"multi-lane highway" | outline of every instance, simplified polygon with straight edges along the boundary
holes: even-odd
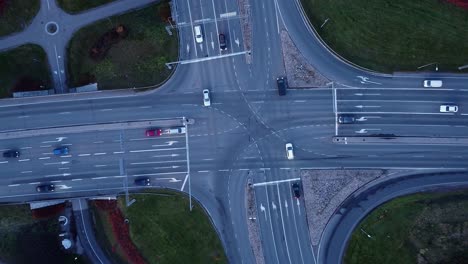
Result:
[[[180,39],[180,62],[172,77],[156,91],[136,93],[98,93],[88,96],[58,96],[41,99],[12,100],[0,102],[0,134],[51,128],[66,128],[66,132],[57,134],[0,139],[0,150],[18,149],[22,155],[17,159],[0,158],[0,168],[4,173],[0,181],[0,202],[24,201],[116,193],[124,191],[126,185],[133,190],[133,179],[149,176],[153,187],[162,187],[188,191],[187,174],[191,180],[191,192],[206,208],[218,231],[231,263],[254,263],[254,258],[248,238],[245,205],[245,189],[249,178],[254,184],[258,224],[266,263],[323,263],[317,255],[319,245],[310,245],[306,218],[303,197],[294,198],[290,185],[298,181],[300,169],[310,168],[389,168],[451,170],[465,170],[468,154],[464,145],[396,144],[335,144],[333,137],[381,135],[431,137],[465,137],[467,130],[466,77],[439,73],[445,88],[435,89],[421,88],[422,81],[428,75],[385,75],[368,72],[345,63],[326,48],[304,21],[298,1],[251,1],[252,50],[245,51],[240,22],[241,16],[237,1],[173,1],[173,10]],[[324,75],[334,81],[334,88],[289,89],[286,96],[278,96],[275,79],[285,73],[279,34],[280,30],[286,30],[305,58]],[[187,126],[187,133],[154,137],[145,137],[146,127],[110,130],[79,131],[83,125],[107,125],[118,122],[154,120],[182,120],[187,117],[195,122]],[[37,195],[35,185],[51,182],[58,186],[55,193]],[[459,105],[458,113],[439,113],[439,105],[450,103]],[[288,141],[294,145],[295,160],[286,160],[285,145]],[[351,124],[337,124],[338,115],[352,115],[357,120]],[[202,89],[211,90],[211,107],[203,107]],[[53,156],[52,150],[60,146],[69,146],[70,154]],[[203,41],[197,43],[194,34],[196,24],[202,27]],[[227,50],[219,49],[219,33],[226,36]],[[250,51],[253,59],[249,65],[244,55]]]

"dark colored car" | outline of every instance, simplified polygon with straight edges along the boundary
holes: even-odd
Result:
[[[55,191],[55,187],[54,184],[46,184],[44,185],[40,185],[36,187],[36,191],[40,193],[53,192]]]
[[[69,148],[65,146],[63,146],[61,147],[56,148],[53,150],[53,154],[56,155],[67,155],[69,152]]]
[[[150,178],[146,178],[148,177],[145,178],[141,178],[137,179],[134,181],[135,185],[142,186],[150,186],[151,184]]]
[[[227,48],[226,42],[226,38],[224,34],[219,34],[219,40],[220,50],[226,50]]]
[[[299,199],[301,194],[300,193],[300,187],[299,183],[295,182],[297,183],[294,183],[291,185],[292,187],[293,196],[297,199]]]
[[[18,158],[20,156],[20,152],[16,150],[8,150],[3,153],[3,157],[6,158]]]
[[[282,96],[286,95],[287,84],[287,80],[286,77],[282,76],[277,78],[277,86],[279,95]]]
[[[149,137],[161,136],[162,132],[162,130],[158,128],[156,129],[150,129],[146,130],[145,134],[148,138]]]
[[[355,123],[355,117],[351,115],[339,115],[338,118],[338,123],[341,124],[350,124]]]

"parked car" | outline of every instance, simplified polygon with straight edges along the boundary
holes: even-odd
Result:
[[[290,160],[294,159],[293,145],[291,143],[287,143],[285,146],[286,150],[287,159]]]
[[[20,152],[16,150],[10,150],[3,152],[3,157],[6,158],[18,158],[20,156]]]
[[[454,113],[458,112],[458,106],[456,105],[441,105],[440,108],[440,112],[445,113]]]
[[[226,42],[226,38],[224,34],[219,34],[219,40],[220,50],[226,50],[227,48]]]
[[[186,127],[177,127],[173,128],[170,128],[165,130],[164,133],[167,134],[185,134],[186,132]]]
[[[339,115],[338,118],[338,123],[341,124],[351,124],[355,122],[355,117],[351,115]]]
[[[300,191],[300,187],[299,183],[296,182],[291,185],[292,189],[293,195],[296,199],[299,199],[301,195]]]
[[[36,187],[36,191],[40,193],[54,192],[55,191],[55,187],[54,184],[46,184],[44,185],[40,185]]]
[[[134,183],[136,184],[134,185],[143,186],[150,186],[151,184],[150,178],[146,177],[144,178],[135,179]]]
[[[162,130],[158,128],[154,129],[148,129],[145,131],[145,135],[148,137],[150,137],[161,136],[162,132]]]
[[[423,86],[426,87],[432,87],[437,88],[442,87],[443,82],[441,81],[443,80],[424,80],[423,82]]]
[[[194,29],[195,39],[197,43],[202,43],[203,41],[203,37],[201,27],[200,25],[196,25],[198,26],[194,26]]]
[[[65,146],[63,146],[61,147],[56,148],[53,150],[53,154],[56,155],[67,155],[69,152],[69,148]]]
[[[209,90],[208,89],[204,89],[203,92],[203,102],[204,106],[209,106],[211,105],[210,94]]]
[[[286,95],[287,85],[287,81],[286,77],[282,76],[277,78],[277,85],[278,93],[281,97],[282,96]]]

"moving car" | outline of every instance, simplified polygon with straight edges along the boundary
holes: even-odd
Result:
[[[143,186],[150,186],[151,184],[150,178],[146,177],[144,178],[135,179],[134,183],[136,184],[134,185]]]
[[[223,34],[219,34],[219,40],[220,50],[226,50],[227,48],[225,35]]]
[[[201,43],[203,42],[203,38],[201,28],[201,26],[199,25],[195,26],[194,25],[194,29],[195,39],[197,43]]]
[[[177,128],[172,128],[165,130],[165,133],[168,134],[185,134],[186,132],[186,127],[175,127]]]
[[[204,89],[203,92],[203,102],[204,106],[209,106],[211,105],[210,94],[209,90],[208,89]]]
[[[149,137],[161,136],[162,132],[162,130],[158,128],[154,129],[150,129],[146,130],[145,134],[148,138]]]
[[[53,150],[53,154],[56,155],[67,155],[69,152],[69,148],[65,146],[63,146],[61,147],[56,148]]]
[[[442,80],[424,80],[423,82],[423,86],[426,87],[432,87],[437,88],[442,87]]]
[[[16,150],[10,150],[3,152],[3,157],[6,158],[18,158],[20,156],[20,152]]]
[[[458,112],[458,106],[456,105],[441,105],[440,108],[440,112],[445,113],[454,113]]]
[[[286,77],[282,76],[277,78],[277,86],[278,92],[280,96],[286,95],[287,84],[287,80]]]
[[[338,118],[338,123],[341,124],[351,124],[355,122],[355,117],[351,115],[339,115]]]
[[[287,159],[290,160],[294,159],[293,146],[291,143],[287,143],[285,146],[286,149]]]
[[[297,183],[293,183],[291,186],[292,188],[293,196],[297,199],[301,198],[300,197],[300,187],[299,183],[295,182]]]
[[[40,185],[36,187],[36,191],[40,193],[53,192],[55,191],[55,187],[54,184],[46,184],[44,185]]]

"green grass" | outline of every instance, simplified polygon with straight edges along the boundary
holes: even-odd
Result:
[[[360,223],[354,231],[348,245],[344,263],[349,264],[371,264],[416,263],[417,253],[422,249],[427,249],[438,256],[448,256],[444,263],[458,263],[454,260],[457,256],[465,254],[468,258],[468,252],[459,249],[459,239],[451,239],[442,246],[435,242],[446,237],[454,236],[455,232],[449,232],[445,230],[458,229],[468,222],[468,192],[443,193],[427,193],[401,197],[393,200],[377,208]],[[468,240],[468,234],[463,234],[460,241]],[[361,229],[368,233],[371,237],[370,239]]]
[[[188,211],[189,201],[186,195],[171,191],[161,191],[148,194],[130,195],[137,201],[129,207],[125,207],[125,197],[119,197],[119,205],[124,215],[129,221],[130,235],[134,243],[148,263],[166,264],[181,263],[203,264],[216,263],[228,263],[220,241],[207,215],[197,202],[193,201],[194,206],[192,212]],[[97,232],[109,234],[107,240],[103,245],[109,253],[110,248],[115,242],[110,229],[103,232],[100,226],[110,225],[102,221],[97,227]],[[126,263],[121,260],[113,261],[117,263]]]
[[[27,27],[38,12],[40,7],[40,0],[13,0],[11,1],[0,1],[0,36],[4,36],[7,35],[24,30]]]
[[[69,13],[75,14],[104,4],[115,1],[116,0],[63,0],[57,0],[58,5],[65,11]]]
[[[40,85],[44,87],[43,89],[51,89],[51,78],[47,58],[45,53],[41,47],[37,45],[27,44],[29,45],[24,45],[17,48],[0,53],[0,98],[10,97],[19,81],[27,79],[26,83],[32,84],[27,87],[31,90],[35,90],[41,89]]]
[[[68,80],[71,87],[81,86],[95,80],[98,84],[99,89],[111,89],[148,86],[163,82],[172,72],[165,67],[165,63],[177,60],[178,50],[177,35],[169,36],[165,29],[166,23],[161,20],[161,14],[166,12],[168,6],[166,1],[160,4],[156,4],[140,10],[106,19],[82,29],[75,34],[68,46]],[[92,47],[103,34],[121,24],[128,28],[128,36],[113,46],[102,61],[95,61],[88,56]]]
[[[324,41],[335,51],[348,60],[361,66],[378,71],[386,72],[401,71],[416,71],[418,66],[435,62],[439,63],[439,71],[458,71],[457,67],[467,64],[468,52],[468,11],[438,0],[420,0],[416,1],[400,0],[394,0],[390,1],[382,0],[373,1],[363,0],[348,1],[344,0],[300,0],[310,20]],[[330,19],[322,29],[320,27],[327,18]],[[435,70],[435,65],[422,70]]]
[[[37,260],[47,260],[47,263],[67,264],[68,263],[80,264],[90,263],[83,257],[65,253],[59,249],[59,243],[58,239],[59,229],[58,223],[56,217],[41,220],[33,219],[28,205],[5,205],[0,207],[0,260],[9,263],[41,263]],[[77,256],[77,260],[73,259]]]

